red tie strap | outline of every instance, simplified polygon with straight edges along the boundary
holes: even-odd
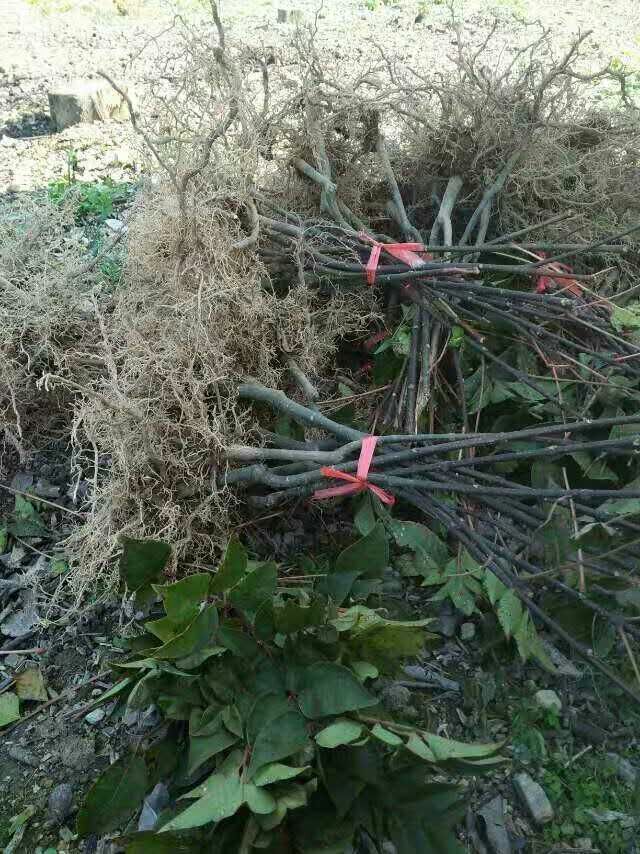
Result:
[[[565,274],[570,274],[573,272],[571,267],[563,263],[555,262],[541,269],[541,273],[535,276],[536,286],[535,291],[538,293],[545,293],[549,290],[558,287],[566,290],[575,296],[582,296],[582,289],[576,280]],[[546,253],[538,251],[537,255],[541,261],[546,257]]]
[[[343,472],[331,467],[321,467],[321,474],[328,478],[338,479],[347,481],[347,485],[316,490],[312,496],[316,499],[324,499],[356,493],[369,490],[384,503],[391,506],[395,503],[395,497],[367,480],[378,437],[374,436],[368,436],[363,439],[358,463],[356,476]]]
[[[367,283],[372,286],[375,282],[376,274],[381,252],[383,250],[411,268],[415,268],[421,266],[425,260],[431,260],[432,256],[425,251],[423,244],[419,243],[380,243],[364,232],[357,234],[361,240],[372,244],[372,249],[365,268],[365,275]]]

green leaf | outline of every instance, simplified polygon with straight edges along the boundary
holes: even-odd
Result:
[[[592,480],[600,480],[618,482],[618,475],[600,458],[594,459],[588,452],[582,451],[571,453],[572,458],[577,462],[581,469],[584,476]]]
[[[273,795],[267,790],[252,783],[244,783],[244,797],[248,807],[253,813],[261,815],[267,815],[275,811],[277,807],[277,802]]]
[[[429,762],[435,762],[435,756],[432,751],[418,733],[413,732],[409,737],[405,745],[410,752],[422,759]]]
[[[612,498],[603,503],[598,510],[612,516],[632,516],[640,514],[640,499],[636,498],[630,498],[626,499],[622,498]]]
[[[513,590],[509,589],[501,598],[496,611],[498,619],[507,638],[511,638],[517,630],[523,615],[522,603]]]
[[[235,814],[240,808],[244,802],[243,789],[239,769],[232,769],[226,773],[214,773],[197,789],[202,794],[195,802],[161,828],[160,832],[198,827],[213,822],[218,822]],[[190,793],[184,797],[192,796]]]
[[[611,323],[618,332],[622,332],[627,329],[640,329],[640,302],[631,302],[626,307],[614,306],[610,319]]]
[[[525,610],[518,626],[514,633],[514,637],[522,660],[526,661],[531,657],[535,658],[544,668],[550,672],[557,672],[538,635],[534,624],[529,613]]]
[[[238,539],[231,539],[228,544],[222,564],[215,575],[210,582],[210,593],[217,593],[225,592],[235,586],[242,578],[246,572],[248,563],[246,551]]]
[[[368,578],[381,578],[388,563],[388,544],[383,523],[379,521],[368,534],[347,548],[338,556],[334,568],[321,583],[318,589],[339,605],[347,598],[355,581],[361,576]]]
[[[464,341],[465,332],[463,328],[459,326],[455,325],[451,327],[451,332],[448,344],[449,348],[454,349],[460,349]]]
[[[473,575],[475,571],[474,567],[479,568],[475,562],[471,561],[472,569],[465,569],[466,563],[453,558],[446,566],[444,574],[445,578],[445,583],[432,599],[437,601],[449,598],[457,609],[469,617],[477,609],[476,597],[482,590]]]
[[[328,662],[318,662],[305,669],[303,680],[303,688],[298,696],[298,702],[301,710],[307,718],[316,719],[372,706],[377,704],[378,700],[367,692],[355,675],[346,667]]]
[[[5,692],[0,695],[0,728],[8,724],[20,719],[19,702],[18,696],[12,692]]]
[[[60,576],[66,573],[69,569],[69,565],[67,561],[63,559],[56,559],[52,560],[50,568],[50,575],[55,578]]]
[[[363,730],[363,726],[348,718],[340,718],[322,730],[315,736],[315,740],[320,747],[330,749],[351,743],[359,739]]]
[[[487,570],[484,575],[483,579],[488,598],[492,606],[495,606],[498,601],[504,594],[507,590],[507,588],[499,578],[491,571]]]
[[[198,768],[208,760],[230,747],[238,741],[238,737],[232,734],[222,727],[216,732],[210,735],[200,737],[196,736],[191,736],[189,740],[189,749],[187,769],[187,773],[191,777]]]
[[[8,532],[17,537],[32,537],[39,536],[47,532],[47,528],[39,514],[36,510],[32,503],[20,495],[16,495],[15,500],[14,521],[7,526]]]
[[[123,550],[120,560],[119,570],[121,578],[131,591],[137,591],[159,581],[171,554],[171,548],[166,542],[151,540],[138,540],[122,537]]]
[[[126,843],[126,854],[202,854],[202,840],[200,835],[193,832],[172,832],[161,834],[154,831],[145,832],[132,834],[124,839],[116,840]]]
[[[384,526],[382,522],[377,522],[373,529],[365,536],[341,552],[336,561],[335,572],[356,572],[367,577],[374,577],[381,576],[388,564],[388,544]]]
[[[0,555],[6,551],[8,542],[8,531],[5,525],[0,528]]]
[[[248,634],[238,627],[226,623],[219,628],[217,636],[218,641],[236,657],[254,659],[259,653],[259,648],[257,642]]]
[[[285,635],[295,633],[304,629],[320,625],[325,622],[326,614],[326,604],[320,599],[315,599],[310,606],[302,606],[289,599],[283,606],[274,608],[274,616],[275,630],[279,633]]]
[[[359,534],[363,536],[369,535],[375,526],[376,520],[371,495],[367,490],[363,495],[359,503],[358,509],[354,515],[354,525]]]
[[[376,679],[379,675],[379,670],[372,663],[365,661],[351,661],[350,666],[360,681],[364,682],[368,679]]]
[[[423,732],[422,737],[438,763],[453,760],[478,760],[493,757],[502,747],[504,743],[471,744],[445,738],[429,733]]]
[[[392,747],[396,747],[400,746],[404,743],[399,736],[379,724],[375,724],[371,730],[371,734],[376,738],[385,744]]]
[[[189,624],[185,630],[159,648],[152,651],[155,659],[179,659],[192,655],[209,644],[212,640],[218,626],[218,614],[216,606],[212,605],[206,608]]]
[[[247,722],[247,736],[249,741],[253,742],[266,725],[275,719],[288,712],[291,708],[284,693],[280,694],[269,692],[264,692],[258,696],[249,714]]]
[[[262,767],[292,755],[306,747],[310,743],[305,721],[298,711],[291,710],[275,718],[265,725],[258,734],[254,744],[248,774],[249,780]]]
[[[277,565],[271,561],[259,565],[245,575],[239,583],[229,592],[229,600],[233,605],[241,610],[254,615],[263,603],[273,597],[277,583]]]
[[[291,779],[310,769],[308,765],[297,767],[289,766],[275,762],[262,766],[256,773],[253,778],[254,785],[259,786],[266,786],[275,783]]]
[[[139,756],[126,756],[107,768],[89,790],[77,815],[77,831],[81,838],[93,834],[99,836],[112,831],[126,822],[139,806],[143,799],[147,789],[147,770],[143,758]]]
[[[426,636],[423,628],[431,622],[429,618],[417,621],[397,621],[386,619],[371,609],[358,605],[348,609],[330,623],[341,633],[349,633],[346,643],[352,656],[384,669],[391,667],[399,659],[417,655],[423,648]]]
[[[402,548],[408,548],[415,552],[427,556],[436,567],[443,567],[447,561],[449,555],[447,546],[441,539],[426,527],[418,523],[393,520],[388,524],[398,546]]]
[[[154,590],[162,597],[167,618],[177,624],[185,624],[191,621],[199,612],[201,603],[207,598],[209,588],[210,576],[206,574],[195,574],[187,577],[173,584],[167,585],[153,585]]]
[[[176,661],[176,666],[183,670],[192,670],[199,667],[210,658],[219,656],[227,652],[226,646],[213,645],[215,646],[207,646],[187,656]]]
[[[15,689],[18,696],[21,700],[42,701],[47,701],[49,697],[45,688],[43,676],[40,669],[31,667],[22,671],[15,676]]]

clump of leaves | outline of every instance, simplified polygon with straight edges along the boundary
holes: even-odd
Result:
[[[132,191],[132,185],[125,183],[119,183],[107,178],[102,181],[81,183],[67,177],[56,180],[50,183],[47,190],[49,199],[55,204],[61,204],[72,200],[74,208],[76,222],[80,224],[91,222],[101,223],[112,216],[117,206],[123,204],[130,198]]]
[[[466,550],[459,548],[456,556],[451,556],[448,545],[436,533],[420,523],[393,519],[380,502],[374,501],[367,494],[361,503],[355,517],[355,526],[363,533],[367,532],[370,537],[375,529],[381,539],[391,539],[399,548],[407,551],[396,559],[397,566],[406,577],[413,577],[425,587],[439,587],[433,597],[434,601],[449,599],[456,608],[468,617],[480,610],[480,604],[485,601],[493,608],[507,640],[514,639],[523,662],[533,658],[549,671],[554,669],[539,637],[531,616],[515,593],[504,585],[490,570],[479,565]]]
[[[545,768],[543,783],[556,811],[557,818],[545,831],[545,840],[550,843],[565,843],[577,837],[590,837],[594,847],[608,854],[621,854],[629,850],[630,841],[636,838],[640,808],[640,787],[627,785],[617,777],[615,770],[604,756],[596,754],[592,756],[586,756],[579,762],[568,765],[564,755],[553,756]]]
[[[114,667],[121,679],[103,699],[119,696],[131,711],[155,704],[170,724],[167,737],[144,755],[126,757],[109,767],[89,792],[77,818],[80,835],[107,832],[125,824],[158,779],[170,779],[171,806],[160,815],[156,831],[126,836],[127,854],[173,851],[249,852],[258,849],[270,852],[344,852],[362,832],[375,840],[391,839],[399,852],[461,853],[453,829],[464,810],[455,786],[430,780],[430,771],[476,774],[499,763],[498,744],[469,745],[389,720],[367,683],[406,652],[420,647],[426,622],[393,622],[363,605],[339,608],[332,592],[344,600],[357,580],[363,580],[380,542],[380,528],[376,525],[371,533],[341,553],[330,572],[323,592],[287,590],[274,562],[252,562],[239,542],[233,540],[217,573],[192,575],[171,585],[157,584],[170,552],[164,543],[126,540],[120,568],[125,581],[143,596],[151,590],[162,599],[165,614],[146,623],[146,633],[134,641],[135,652]]]

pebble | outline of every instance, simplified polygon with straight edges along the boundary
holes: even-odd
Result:
[[[168,788],[162,783],[158,783],[151,792],[150,794],[145,797],[142,810],[138,822],[138,832],[149,831],[154,829],[161,811],[169,805],[170,798]]]
[[[466,622],[461,625],[460,630],[460,637],[462,641],[471,641],[475,637],[476,631],[476,627],[474,623]]]
[[[511,854],[512,850],[511,842],[505,824],[505,803],[503,798],[498,795],[486,804],[478,811],[478,815],[481,820],[484,827],[484,833],[490,848],[491,854]]]
[[[39,759],[26,749],[17,745],[13,745],[8,748],[7,753],[10,759],[25,765],[32,767],[38,767],[39,763]]]
[[[69,814],[71,809],[73,798],[73,789],[70,784],[64,783],[55,787],[49,795],[48,804],[48,818],[57,823],[61,823]]]
[[[458,618],[454,615],[441,615],[432,627],[434,631],[448,638],[452,638],[455,636],[458,623]]]
[[[93,725],[97,725],[105,718],[106,714],[105,710],[102,708],[98,708],[93,710],[86,715],[84,719],[88,724]]]
[[[409,689],[396,683],[391,683],[384,687],[382,693],[382,700],[386,707],[391,711],[396,711],[405,710],[410,703],[411,697],[411,693]]]
[[[635,786],[638,779],[638,769],[627,759],[615,753],[607,753],[606,758],[614,770],[619,779],[629,786]]]
[[[61,493],[61,488],[51,483],[47,480],[40,477],[33,488],[33,492],[37,495],[43,498],[58,498]]]
[[[542,826],[553,820],[554,816],[553,808],[543,788],[526,772],[522,772],[515,775],[513,779],[514,786],[524,805],[530,816],[536,825]]]
[[[535,701],[538,707],[545,711],[550,711],[560,714],[562,707],[562,702],[556,691],[549,689],[541,689],[536,692],[534,696]]]

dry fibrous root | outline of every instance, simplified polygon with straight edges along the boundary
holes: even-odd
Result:
[[[74,377],[77,382],[90,382],[96,371],[94,347],[97,327],[93,307],[111,299],[96,267],[86,268],[86,250],[73,233],[74,215],[70,205],[55,206],[44,200],[24,200],[3,203],[0,209],[0,441],[4,447],[14,449],[23,462],[34,448],[56,436],[67,434],[71,421],[72,396],[60,388],[49,395],[37,385],[44,373],[52,372]]]
[[[108,318],[101,318],[100,344],[104,370],[100,382],[79,391],[74,434],[78,458],[88,476],[95,479],[91,518],[73,536],[70,544],[77,561],[72,581],[79,591],[97,574],[109,585],[119,535],[163,537],[175,543],[177,556],[207,561],[231,531],[234,499],[218,472],[224,446],[252,432],[254,420],[236,406],[235,385],[245,377],[256,377],[273,384],[287,384],[292,359],[303,375],[316,381],[333,355],[339,336],[362,330],[362,303],[348,298],[319,299],[313,291],[300,284],[281,297],[273,293],[265,270],[255,253],[235,247],[242,234],[230,197],[211,195],[207,204],[189,206],[198,221],[185,223],[178,201],[162,187],[142,193],[129,221],[129,250],[123,280]],[[100,474],[98,460],[107,460],[106,477]],[[64,376],[50,381],[65,386]]]
[[[509,432],[458,434],[398,434],[379,437],[367,481],[392,493],[403,504],[421,512],[428,526],[443,527],[452,542],[464,547],[475,560],[511,589],[534,616],[635,698],[640,698],[585,646],[565,631],[537,602],[537,593],[544,588],[576,602],[637,640],[640,636],[640,627],[616,608],[614,596],[610,607],[589,597],[588,590],[600,592],[613,579],[638,586],[637,569],[640,565],[639,524],[618,511],[624,501],[640,499],[638,485],[620,489],[572,488],[568,484],[534,487],[503,476],[504,464],[530,465],[536,462],[558,460],[582,453],[604,453],[632,459],[637,453],[639,415],[560,422]],[[240,399],[267,404],[275,411],[284,413],[304,427],[324,430],[330,438],[320,442],[294,442],[271,437],[272,447],[231,446],[226,458],[236,466],[227,473],[227,485],[246,492],[249,503],[260,508],[274,508],[293,500],[308,499],[328,481],[323,466],[354,475],[365,433],[338,423],[273,389],[246,383],[239,388]],[[572,521],[578,512],[583,526],[606,526],[616,548],[573,536]],[[578,571],[585,589],[572,587],[564,575]],[[609,439],[612,430],[630,432]]]

